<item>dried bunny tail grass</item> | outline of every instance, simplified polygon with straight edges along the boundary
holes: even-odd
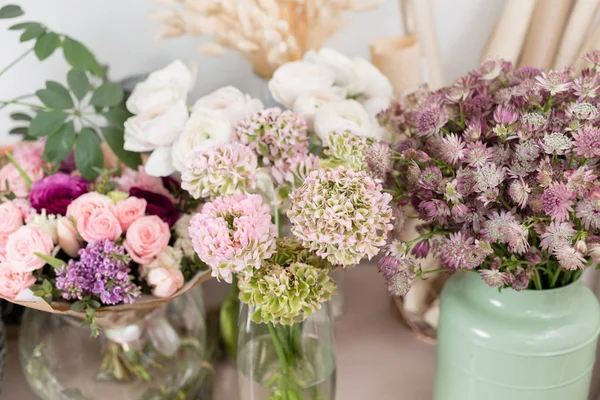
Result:
[[[277,67],[287,62],[300,59],[307,50],[322,48],[326,40],[346,25],[347,21],[343,13],[347,11],[363,11],[380,5],[381,0],[366,0],[358,2],[351,0],[222,0],[218,2],[211,0],[155,0],[164,8],[150,16],[165,26],[158,36],[164,38],[176,37],[181,35],[210,36],[215,43],[201,46],[201,50],[209,54],[221,54],[225,47],[237,50],[252,63],[256,71],[265,77],[269,77]]]

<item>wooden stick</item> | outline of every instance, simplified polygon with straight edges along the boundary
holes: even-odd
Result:
[[[592,23],[600,5],[600,0],[576,0],[563,35],[554,66],[554,68],[562,68],[571,64],[577,56],[585,41],[586,35],[590,30]]]
[[[427,67],[426,74],[426,80],[432,90],[436,90],[444,86],[444,82],[443,69],[438,47],[433,10],[432,0],[407,0],[411,2],[409,9],[412,10],[412,15],[408,17],[414,19],[417,35]]]
[[[586,66],[587,62],[580,58],[587,53],[593,50],[600,48],[600,23],[594,27],[592,32],[587,39],[577,54],[577,56],[572,62],[575,67],[578,71],[582,69]]]
[[[519,66],[531,66],[546,69],[553,67],[555,58],[563,32],[573,4],[573,0],[544,0],[539,2],[535,8],[528,36],[525,45],[523,53],[519,62]]]
[[[516,64],[522,51],[527,35],[536,2],[536,0],[506,0],[502,14],[490,38],[482,55],[482,61],[490,57],[501,58]]]

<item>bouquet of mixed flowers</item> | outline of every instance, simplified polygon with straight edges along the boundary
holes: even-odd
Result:
[[[594,52],[585,57],[593,66],[578,73],[572,68],[547,72],[528,67],[513,69],[510,63],[499,60],[488,60],[477,69],[456,81],[452,86],[433,92],[420,88],[409,94],[379,117],[395,134],[397,139],[393,147],[394,170],[387,181],[394,183],[390,191],[399,205],[412,207],[422,223],[419,227],[420,236],[410,241],[394,240],[389,244],[387,254],[380,262],[380,271],[385,276],[392,294],[403,295],[410,289],[412,279],[433,271],[422,272],[418,260],[432,254],[441,258],[443,271],[476,270],[489,286],[541,290],[564,286],[578,279],[584,269],[600,260],[600,186],[598,178],[598,158],[600,154],[599,106],[600,52]]]

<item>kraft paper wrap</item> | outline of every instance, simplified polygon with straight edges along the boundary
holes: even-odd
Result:
[[[537,0],[505,0],[504,7],[502,13],[482,55],[482,61],[490,57],[501,58],[511,62],[516,65],[523,48],[527,35],[534,9]]]
[[[586,40],[580,50],[576,57],[573,61],[573,64],[576,68],[579,71],[585,67],[591,65],[585,61],[581,58],[587,53],[593,50],[600,48],[600,23],[594,27],[592,32]]]
[[[417,36],[426,65],[425,80],[429,85],[432,90],[436,90],[444,86],[444,82],[443,69],[436,34],[432,0],[402,0],[401,4],[405,28],[409,32]]]
[[[399,95],[408,89],[416,87],[422,82],[420,66],[421,50],[419,43],[415,36],[407,35],[408,36],[390,37],[382,37],[372,40],[370,44],[370,49],[371,59],[373,63],[390,81],[394,89],[395,95]]]
[[[538,2],[535,8],[528,35],[523,52],[519,62],[519,66],[531,66],[544,69],[548,69],[552,67],[557,53],[561,38],[573,4],[573,0],[544,0]]]
[[[591,27],[593,21],[600,5],[600,0],[576,0],[572,10],[563,35],[554,65],[554,69],[559,69],[567,66],[573,63],[579,52]]]
[[[211,279],[210,271],[204,271],[198,273],[179,290],[172,296],[168,298],[160,298],[150,295],[145,294],[140,296],[135,303],[101,307],[96,310],[96,321],[102,329],[108,329],[131,324],[136,322],[143,318],[161,306],[182,295],[195,286],[195,285]],[[55,314],[69,315],[84,320],[85,318],[85,312],[76,312],[71,310],[71,303],[64,301],[56,301],[51,304],[46,303],[43,299],[36,297],[29,301],[10,301],[21,306]]]

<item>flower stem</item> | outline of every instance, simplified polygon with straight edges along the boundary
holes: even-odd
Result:
[[[541,279],[539,274],[538,269],[534,269],[534,280],[533,278],[534,284],[537,290],[542,290],[542,288]]]
[[[32,47],[5,67],[5,68],[0,71],[0,76],[2,75],[15,65],[24,58],[35,49]]]
[[[281,377],[279,390],[283,393],[282,400],[288,400],[287,383],[288,367],[286,355],[276,329],[272,322],[268,322],[267,325],[269,332],[272,337],[275,348],[280,364],[280,371]]]
[[[32,183],[31,179],[18,163],[14,158],[11,153],[6,153],[6,156],[10,162],[17,170],[26,183],[29,189],[30,188],[31,188]]]
[[[12,104],[19,105],[27,106],[33,108],[44,109],[44,107],[29,103],[22,102],[18,101],[24,99],[36,96],[32,94],[25,94],[27,95],[22,95],[6,101],[0,100],[0,110],[1,110],[7,106]]]
[[[273,212],[274,224],[276,225],[277,229],[277,236],[278,238],[281,237],[281,231],[280,216],[279,209],[277,208],[275,208]]]
[[[421,241],[429,238],[439,234],[441,235],[445,235],[450,233],[451,232],[443,231],[432,231],[427,233],[426,233],[410,241],[406,242],[407,247],[410,248],[415,244]]]

